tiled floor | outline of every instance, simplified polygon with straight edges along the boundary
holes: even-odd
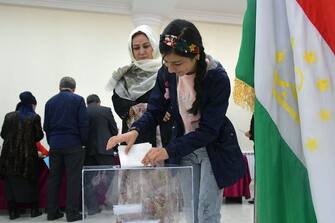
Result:
[[[254,206],[253,204],[249,204],[248,202],[244,200],[242,204],[223,204],[221,210],[221,215],[222,215],[221,219],[221,223],[254,223]]]
[[[233,204],[229,203],[230,204],[223,203],[221,209],[221,223],[254,223],[254,205],[249,203],[243,197],[242,204],[234,203]],[[58,223],[66,222],[66,218],[64,217],[56,221],[46,221],[47,216],[44,214],[40,216],[35,218],[31,218],[29,214],[22,215],[21,217],[12,221],[8,219],[7,211],[3,210],[0,210],[0,223],[5,222],[35,222],[39,223],[43,222]],[[97,220],[83,221],[89,223],[103,223],[105,222],[114,223],[116,222],[109,218],[107,222],[102,214],[102,219],[97,217]],[[254,188],[254,181],[252,181],[250,185],[251,194],[253,194]],[[81,221],[76,221],[79,222]]]
[[[223,223],[253,223],[253,209],[254,205],[250,204],[245,200],[244,199],[242,204],[223,204],[221,210],[221,216],[222,214],[221,221]],[[46,213],[41,216],[34,218],[30,218],[29,214],[26,214],[15,220],[11,221],[10,222],[46,222]],[[1,211],[0,214],[0,222],[9,222],[7,212]],[[49,222],[57,223],[66,222],[65,216],[61,219],[56,221],[51,221]],[[97,220],[96,222],[107,222],[105,221],[101,221]],[[109,222],[113,223],[114,222],[108,221]]]

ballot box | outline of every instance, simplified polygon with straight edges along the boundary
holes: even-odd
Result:
[[[134,223],[193,223],[193,188],[192,179],[193,171],[192,167],[179,167],[175,166],[161,167],[146,167],[124,168],[109,166],[91,166],[83,168],[82,175],[82,195],[83,221],[88,222]]]

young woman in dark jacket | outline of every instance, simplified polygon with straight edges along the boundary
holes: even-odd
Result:
[[[168,162],[193,167],[194,215],[194,222],[207,223],[220,223],[220,212],[222,201],[222,188],[233,184],[244,174],[244,168],[242,154],[239,147],[233,125],[225,115],[227,110],[230,93],[230,83],[224,68],[210,56],[205,54],[200,33],[192,23],[184,20],[174,20],[166,27],[161,35],[159,48],[163,58],[164,66],[159,69],[155,87],[151,94],[147,110],[139,120],[134,123],[128,133],[112,137],[107,144],[107,148],[112,148],[116,143],[126,142],[128,152],[138,136],[139,136],[157,125],[168,109],[172,110],[172,115],[175,119],[171,141],[165,148],[153,148],[147,153],[142,161],[144,165],[156,165],[159,161],[168,160]]]

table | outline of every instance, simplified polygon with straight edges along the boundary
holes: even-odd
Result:
[[[250,193],[249,185],[251,181],[251,179],[248,162],[246,155],[243,155],[243,159],[246,167],[244,176],[237,182],[231,186],[227,187],[224,188],[223,196],[227,198],[240,198],[244,197],[247,199],[251,198]]]
[[[40,172],[39,177],[39,207],[44,208],[48,207],[47,206],[47,181],[49,170],[42,159],[39,159],[38,163],[39,163]],[[65,207],[66,199],[66,183],[65,174],[64,174],[61,185],[60,196],[59,202],[60,206],[61,207]],[[7,209],[7,202],[5,198],[4,189],[4,183],[1,179],[0,182],[0,209]],[[29,204],[19,204],[20,207],[29,207]]]

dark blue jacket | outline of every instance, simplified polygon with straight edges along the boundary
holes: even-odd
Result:
[[[113,155],[115,151],[111,150],[106,150],[106,146],[109,138],[118,134],[118,130],[111,108],[107,107],[101,106],[95,103],[92,103],[87,106],[87,110],[89,119],[89,131],[86,150],[86,154],[91,156],[96,155]]]
[[[166,148],[169,156],[169,162],[178,164],[181,157],[185,156],[202,147],[206,147],[214,175],[220,189],[221,188],[231,185],[241,178],[244,173],[244,166],[241,151],[237,140],[236,133],[232,124],[225,114],[228,106],[228,101],[230,94],[230,84],[229,79],[223,67],[219,63],[215,68],[208,71],[203,81],[203,93],[200,106],[201,116],[198,128],[194,131],[184,135],[184,126],[178,107],[176,85],[176,75],[169,73],[166,68],[162,67],[158,72],[156,84],[151,94],[147,111],[133,126],[139,130],[140,134],[154,128],[162,118],[169,105],[176,122],[173,128],[172,139]],[[166,85],[169,89],[170,105],[166,98]]]
[[[75,94],[69,91],[60,91],[59,93],[48,100],[45,106],[45,112],[44,123],[43,128],[46,133],[47,139],[51,149],[56,149],[77,147],[86,145],[86,143],[88,132],[88,126],[89,124],[87,111],[86,106],[84,100],[81,96]]]

